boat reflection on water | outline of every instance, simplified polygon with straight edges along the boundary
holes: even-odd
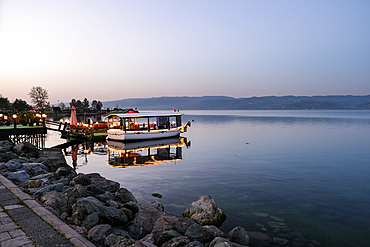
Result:
[[[108,158],[107,165],[118,168],[125,168],[139,166],[144,166],[161,164],[165,164],[168,162],[175,162],[182,159],[182,149],[184,146],[188,148],[190,147],[190,141],[183,137],[175,137],[177,138],[162,139],[139,142],[127,143],[120,142],[116,141],[108,141]]]

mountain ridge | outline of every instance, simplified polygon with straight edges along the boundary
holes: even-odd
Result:
[[[317,96],[296,96],[288,95],[286,96],[266,96],[243,98],[237,98],[226,96],[204,96],[194,97],[190,96],[172,97],[131,98],[126,99],[102,102],[105,108],[136,108],[140,110],[171,110],[175,109],[188,110],[295,110],[350,109],[370,109],[370,95],[357,96],[351,95],[339,95]]]

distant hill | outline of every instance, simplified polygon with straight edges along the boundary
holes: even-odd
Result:
[[[370,95],[363,96],[341,95],[334,95],[332,96],[270,96],[262,97],[236,98],[224,96],[181,97],[164,97],[142,98],[134,98],[103,102],[104,107],[113,109],[118,106],[120,108],[138,108],[138,110],[171,110],[175,109],[186,110],[308,110],[331,109],[370,109]]]

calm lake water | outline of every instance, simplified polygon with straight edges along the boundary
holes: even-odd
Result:
[[[262,232],[272,237],[288,239],[286,246],[370,246],[370,111],[185,111],[184,122],[188,120],[192,121],[192,127],[182,134],[191,143],[190,147],[175,148],[171,153],[172,160],[160,161],[144,166],[129,166],[129,168],[119,168],[108,165],[112,151],[107,154],[108,144],[94,144],[94,151],[87,154],[83,152],[84,147],[80,146],[77,162],[77,172],[87,173],[98,172],[103,176],[118,182],[133,193],[140,203],[156,199],[165,206],[165,210],[179,215],[194,201],[203,195],[210,195],[228,216],[221,228],[225,233],[239,224],[249,231]],[[59,133],[49,133],[45,146],[51,146],[64,141],[59,139]],[[67,151],[67,162],[71,165],[70,147]],[[164,196],[160,199],[151,196],[155,192]]]

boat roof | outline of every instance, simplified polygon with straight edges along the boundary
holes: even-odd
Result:
[[[121,118],[136,118],[155,117],[165,117],[176,116],[180,116],[184,114],[180,112],[167,112],[158,113],[160,112],[155,113],[151,113],[147,112],[148,113],[115,113],[107,114],[106,118],[118,117]]]

